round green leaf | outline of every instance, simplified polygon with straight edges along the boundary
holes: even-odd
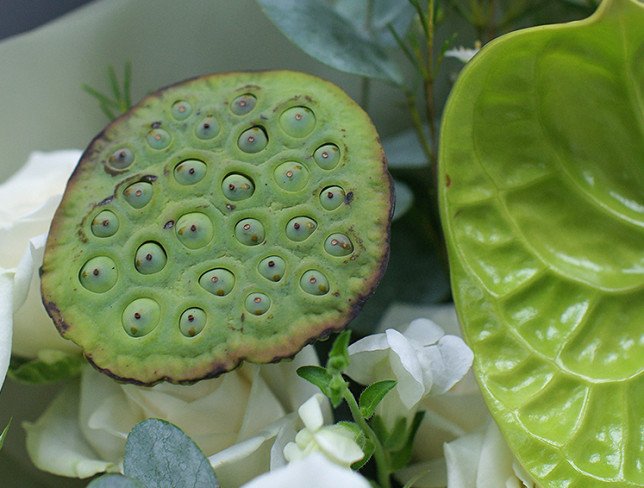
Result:
[[[519,31],[491,43],[465,68],[449,99],[442,130],[440,170],[442,215],[448,240],[454,294],[466,338],[475,353],[475,369],[490,409],[518,459],[544,487],[644,487],[644,416],[644,113],[644,5],[632,0],[606,0],[592,17],[584,21]]]

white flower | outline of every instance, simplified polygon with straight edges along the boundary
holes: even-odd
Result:
[[[47,153],[34,152],[24,167],[6,181],[0,185],[0,279],[0,387],[6,371],[13,341],[13,354],[34,358],[43,349],[61,349],[69,351],[78,350],[70,342],[61,338],[41,303],[39,287],[38,269],[42,261],[46,236],[54,212],[60,200],[67,181],[80,156],[80,151],[70,150]]]
[[[287,461],[291,462],[302,459],[315,452],[319,452],[334,463],[347,468],[364,457],[364,453],[355,440],[354,432],[342,425],[324,425],[324,418],[322,408],[326,403],[323,396],[318,394],[311,398],[297,409],[299,416],[304,424],[304,428],[297,433],[294,442],[289,442],[284,448],[284,455]]]
[[[306,458],[291,463],[278,469],[262,475],[241,487],[244,488],[367,488],[371,486],[365,478],[350,469],[340,467],[330,461],[324,456],[319,453],[314,453]]]
[[[430,395],[439,395],[447,391],[464,376],[471,366],[473,356],[472,352],[459,337],[444,334],[444,330],[429,319],[422,318],[412,321],[402,334],[394,329],[387,329],[384,333],[371,335],[349,346],[350,364],[346,374],[356,381],[365,385],[378,381],[394,379],[397,383],[395,389],[389,393],[378,407],[378,413],[383,417],[388,426],[392,426],[399,417],[407,417],[413,415],[422,399]]]
[[[445,51],[444,56],[449,57],[455,58],[459,60],[464,63],[464,64],[468,62],[478,53],[479,49],[478,48],[470,49],[462,47],[451,49]]]
[[[281,429],[295,421],[294,410],[316,392],[315,387],[297,376],[297,367],[318,363],[314,349],[308,345],[291,361],[260,366],[248,364],[214,379],[204,380],[190,386],[163,383],[152,387],[119,384],[88,366],[84,368],[80,383],[73,383],[62,392],[34,424],[26,424],[28,452],[37,468],[64,476],[85,478],[104,471],[121,471],[127,433],[139,422],[147,418],[162,418],[175,424],[196,442],[209,459],[223,487],[237,487],[270,468],[271,447]]]

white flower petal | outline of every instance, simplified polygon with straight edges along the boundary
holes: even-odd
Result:
[[[479,463],[480,454],[484,438],[484,432],[481,430],[474,432],[448,443],[444,447],[445,457],[447,465],[447,475],[449,488],[471,488],[476,487],[477,477],[477,471]]]
[[[502,436],[496,424],[490,420],[485,430],[478,464],[477,483],[477,488],[495,488],[506,485],[507,480],[512,480],[516,483],[518,482],[512,468],[513,460],[513,456],[510,450]]]
[[[118,471],[118,466],[113,463],[101,459],[86,441],[78,426],[78,399],[79,395],[78,384],[74,383],[65,388],[61,393],[52,403],[43,415],[33,424],[27,423],[23,425],[26,431],[26,443],[28,452],[33,462],[39,469],[63,476],[85,478],[106,471]]]
[[[1,390],[8,368],[11,354],[12,334],[12,328],[13,320],[12,316],[13,286],[13,273],[0,269],[0,388]]]
[[[397,381],[396,390],[406,408],[411,409],[418,403],[425,394],[427,387],[431,387],[431,385],[425,385],[424,380],[427,375],[423,370],[417,356],[417,352],[412,343],[399,332],[393,329],[388,329],[386,332],[387,339],[391,348],[390,359],[391,368]],[[393,378],[380,378],[382,380]]]
[[[348,436],[338,429],[347,430],[339,426],[330,426],[322,429],[314,434],[315,442],[323,453],[331,460],[340,465],[348,467],[353,463],[360,460],[364,457],[364,453],[352,436]]]
[[[413,480],[413,488],[443,488],[447,486],[447,474],[445,462],[443,458],[412,464],[395,473],[395,478],[402,484],[406,484]]]
[[[359,474],[349,469],[340,467],[328,460],[321,454],[314,453],[301,460],[291,463],[286,466],[262,475],[246,484],[241,488],[299,488],[303,487],[310,488],[370,488],[369,482]]]
[[[298,414],[307,429],[311,431],[316,431],[324,425],[324,420],[321,408],[321,401],[322,403],[321,395],[316,394],[299,407]]]
[[[265,427],[281,418],[286,414],[285,410],[266,383],[260,373],[260,367],[255,365],[247,365],[254,369],[254,374],[242,424],[239,430],[237,441],[239,441],[254,435]]]
[[[346,371],[347,375],[360,384],[366,385],[376,381],[381,374],[385,374],[390,369],[387,362],[389,346],[386,335],[383,333],[370,335],[350,345],[348,349],[348,353],[350,357],[350,364]]]
[[[410,322],[408,326],[403,331],[403,335],[410,340],[413,340],[424,346],[436,343],[439,339],[445,335],[445,333],[441,327],[432,321],[426,318],[416,318]]]
[[[431,389],[431,394],[435,395],[439,395],[447,391],[460,381],[469,370],[472,364],[473,358],[473,353],[461,338],[450,335],[446,335],[441,338],[435,346],[429,346],[424,349],[429,359],[428,369],[433,373],[433,383]]]

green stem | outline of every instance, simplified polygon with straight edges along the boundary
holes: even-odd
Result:
[[[361,413],[359,406],[353,394],[349,391],[348,386],[344,388],[343,397],[347,404],[354,420],[374,446],[374,456],[376,463],[378,482],[382,488],[391,488],[389,461],[386,453],[380,441],[375,433],[371,428]]]

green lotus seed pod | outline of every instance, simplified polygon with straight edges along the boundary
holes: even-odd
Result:
[[[235,235],[240,242],[248,246],[254,246],[262,243],[265,238],[265,234],[264,227],[261,222],[260,222],[255,219],[247,218],[249,219],[244,219],[238,222],[235,227]]]
[[[172,106],[172,116],[177,120],[184,120],[189,117],[192,113],[192,108],[188,101],[180,100],[175,102]]]
[[[239,136],[238,142],[238,146],[243,152],[250,153],[255,153],[260,151],[266,147],[268,143],[268,137],[264,129],[260,127],[253,127],[246,130]]]
[[[309,172],[305,166],[301,163],[295,162],[286,162],[277,167],[274,172],[275,181],[284,190],[293,192],[303,189],[306,185],[309,179]]]
[[[205,327],[207,320],[206,313],[201,308],[189,308],[180,316],[179,327],[182,334],[187,337],[193,337],[200,333]]]
[[[109,237],[115,234],[119,227],[119,219],[112,211],[104,210],[97,214],[91,222],[91,233],[97,237]]]
[[[216,74],[193,79],[155,92],[109,125],[90,143],[71,177],[48,236],[41,276],[43,302],[61,334],[79,345],[90,362],[111,377],[140,384],[193,382],[232,370],[242,362],[264,363],[290,357],[316,338],[345,327],[372,292],[386,267],[392,204],[391,183],[377,134],[365,112],[342,91],[326,81],[300,73],[278,72]],[[346,257],[333,254],[347,249],[328,240],[340,231],[353,239],[352,250]]]
[[[174,170],[174,175],[176,180],[179,184],[186,185],[194,184],[200,181],[205,177],[207,170],[206,164],[202,161],[190,159],[182,162],[177,165]]]
[[[329,290],[329,285],[328,280],[324,274],[315,270],[307,270],[302,276],[300,280],[300,285],[303,291],[312,295],[325,295]]]
[[[135,267],[141,274],[151,274],[159,272],[165,267],[167,260],[167,256],[162,246],[155,242],[146,242],[137,249],[135,257]]]
[[[345,256],[351,254],[353,251],[353,245],[351,241],[347,236],[343,234],[336,233],[331,235],[325,240],[324,247],[326,252],[333,256]]]
[[[161,313],[158,303],[152,299],[148,298],[141,298],[135,300],[128,305],[123,312],[122,317],[122,325],[127,334],[133,337],[141,337],[146,335],[156,328],[160,320]]]
[[[291,219],[288,223],[286,229],[286,235],[290,240],[299,242],[307,239],[317,228],[317,223],[313,219],[303,216]]]
[[[149,203],[153,194],[153,189],[152,184],[145,182],[138,182],[129,186],[123,191],[123,195],[126,201],[134,208],[139,209],[143,207]]]
[[[271,305],[271,299],[266,295],[262,293],[252,293],[248,295],[245,301],[245,306],[247,311],[254,315],[262,315],[267,312]]]
[[[117,171],[127,169],[134,161],[134,155],[130,149],[126,148],[121,148],[116,151],[110,155],[107,161],[107,165],[112,169]]]
[[[214,138],[219,132],[219,125],[216,118],[212,116],[207,116],[202,120],[198,123],[195,129],[195,135],[200,139],[204,140],[208,140]]]
[[[233,113],[237,115],[244,115],[252,111],[255,107],[257,101],[255,96],[251,94],[245,94],[236,98],[233,101],[230,108]]]
[[[157,150],[166,149],[164,148],[168,147],[171,141],[171,137],[169,133],[163,129],[159,128],[154,128],[147,134],[147,141],[150,147]]]
[[[322,207],[327,210],[334,210],[340,206],[343,202],[346,195],[344,189],[338,186],[326,187],[328,188],[323,189],[319,196]]]
[[[286,269],[286,265],[285,260],[278,256],[270,256],[260,261],[258,266],[258,270],[260,274],[269,280],[276,282],[280,281],[284,275]]]
[[[314,153],[314,159],[318,165],[323,169],[330,170],[336,167],[340,159],[340,150],[336,145],[332,144],[326,144],[319,147]]]
[[[207,291],[217,296],[224,296],[229,294],[233,290],[235,283],[235,278],[232,272],[226,269],[219,268],[218,269],[214,269],[207,272],[202,275],[199,280],[199,284]]]
[[[189,249],[197,249],[205,246],[212,240],[214,233],[214,228],[210,219],[203,213],[194,212],[181,216],[176,224],[176,233],[179,241]]]
[[[223,179],[222,186],[222,191],[226,198],[233,201],[238,201],[246,199],[253,195],[255,188],[253,181],[249,178],[240,174],[230,174]]]
[[[309,135],[314,129],[316,122],[315,114],[309,109],[305,107],[293,107],[283,112],[280,118],[280,126],[288,135],[299,138]]]
[[[79,278],[83,287],[90,291],[97,293],[103,293],[109,290],[116,284],[118,277],[118,273],[116,265],[112,259],[104,256],[100,256],[91,259],[84,264],[80,271]]]

